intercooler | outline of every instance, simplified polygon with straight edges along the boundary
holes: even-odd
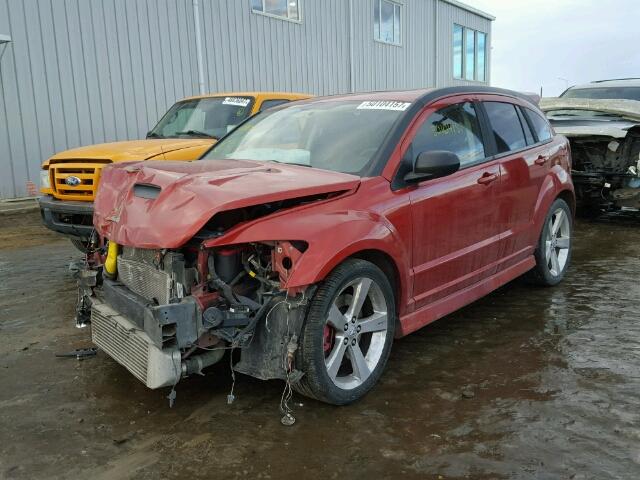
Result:
[[[128,370],[148,387],[152,389],[175,384],[181,378],[181,357],[178,349],[160,349],[154,345],[150,337],[126,318],[105,304],[97,301],[92,304],[91,313],[92,340],[101,349]]]

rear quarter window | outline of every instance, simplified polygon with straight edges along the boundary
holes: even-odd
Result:
[[[522,149],[527,146],[526,140],[522,125],[517,113],[516,106],[510,103],[498,102],[484,102],[484,104],[495,140],[498,154]]]
[[[285,99],[268,99],[263,101],[260,107],[261,112],[270,108],[287,103],[291,100]]]
[[[553,135],[548,121],[544,118],[538,113],[531,109],[525,108],[527,115],[529,118],[534,131],[538,141],[541,142],[551,139]]]

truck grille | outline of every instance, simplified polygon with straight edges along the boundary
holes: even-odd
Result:
[[[118,270],[118,279],[130,290],[148,300],[155,300],[161,305],[168,304],[171,298],[173,282],[170,274],[156,268],[152,263],[155,256],[155,250],[150,250],[125,247],[123,253],[118,258],[117,268]]]
[[[111,161],[101,161],[89,160],[85,161],[81,160],[72,160],[52,161],[50,164],[50,176],[55,197],[64,200],[82,200],[93,201],[100,176],[102,168]],[[71,176],[76,177],[81,181],[78,185],[67,185],[66,179]]]
[[[105,309],[92,308],[91,319],[92,341],[115,360],[126,368],[137,378],[147,385],[147,370],[149,351],[148,343],[139,335],[135,335],[135,328],[132,323],[128,330],[122,323],[115,320],[115,315],[111,317]]]

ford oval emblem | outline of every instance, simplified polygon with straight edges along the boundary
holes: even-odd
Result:
[[[71,186],[77,186],[81,184],[81,179],[75,176],[67,176],[65,179],[65,181],[66,185]]]

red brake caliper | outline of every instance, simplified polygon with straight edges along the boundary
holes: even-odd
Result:
[[[323,332],[323,350],[326,354],[332,350],[335,337],[335,332],[333,328],[325,324]]]

